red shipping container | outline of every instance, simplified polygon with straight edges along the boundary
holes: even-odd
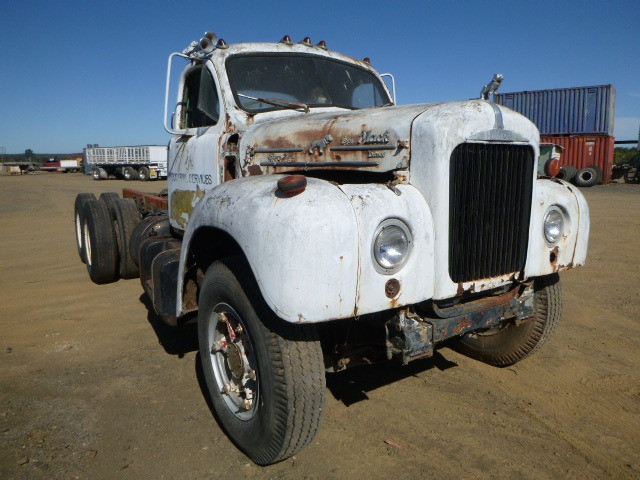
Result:
[[[595,166],[599,168],[603,171],[603,183],[610,183],[612,175],[612,169],[614,161],[614,137],[603,135],[572,135],[568,136],[541,136],[540,142],[559,144],[563,149],[560,161],[561,166],[571,165],[579,169],[587,167]]]

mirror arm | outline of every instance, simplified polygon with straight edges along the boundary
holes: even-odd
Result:
[[[396,88],[395,80],[394,76],[390,73],[384,73],[380,74],[380,78],[388,77],[391,79],[392,89],[393,101],[394,105],[397,105]]]
[[[182,54],[183,53],[173,52],[169,57],[167,67],[167,71],[165,91],[165,100],[164,113],[163,124],[165,129],[169,134],[176,135],[180,134],[181,132],[174,130],[173,125],[173,113],[171,120],[171,125],[168,125],[168,108],[170,88],[170,84],[172,65],[172,61],[174,57],[178,56],[186,59],[191,60],[189,56]]]

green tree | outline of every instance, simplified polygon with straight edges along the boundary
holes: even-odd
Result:
[[[33,154],[33,150],[31,149],[26,149],[25,151],[25,155],[28,160],[31,160],[31,158]]]
[[[614,163],[618,164],[619,163],[626,163],[638,153],[638,150],[635,148],[628,148],[616,147],[614,150]]]

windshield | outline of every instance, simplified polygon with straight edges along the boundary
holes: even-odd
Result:
[[[373,73],[355,66],[328,58],[307,55],[285,54],[262,54],[231,57],[226,61],[226,67],[231,87],[237,104],[246,111],[256,113],[282,108],[290,108],[291,104],[311,107],[332,106],[353,109],[368,108],[388,104],[390,100],[380,81]]]

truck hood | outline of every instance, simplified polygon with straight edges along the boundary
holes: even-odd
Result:
[[[437,104],[416,105],[373,108],[347,112],[343,111],[320,112],[296,115],[255,124],[243,135],[240,146],[240,153],[244,160],[243,167],[247,174],[278,173],[304,168],[317,170],[336,169],[375,171],[382,172],[409,167],[411,126],[414,119],[423,112]]]

